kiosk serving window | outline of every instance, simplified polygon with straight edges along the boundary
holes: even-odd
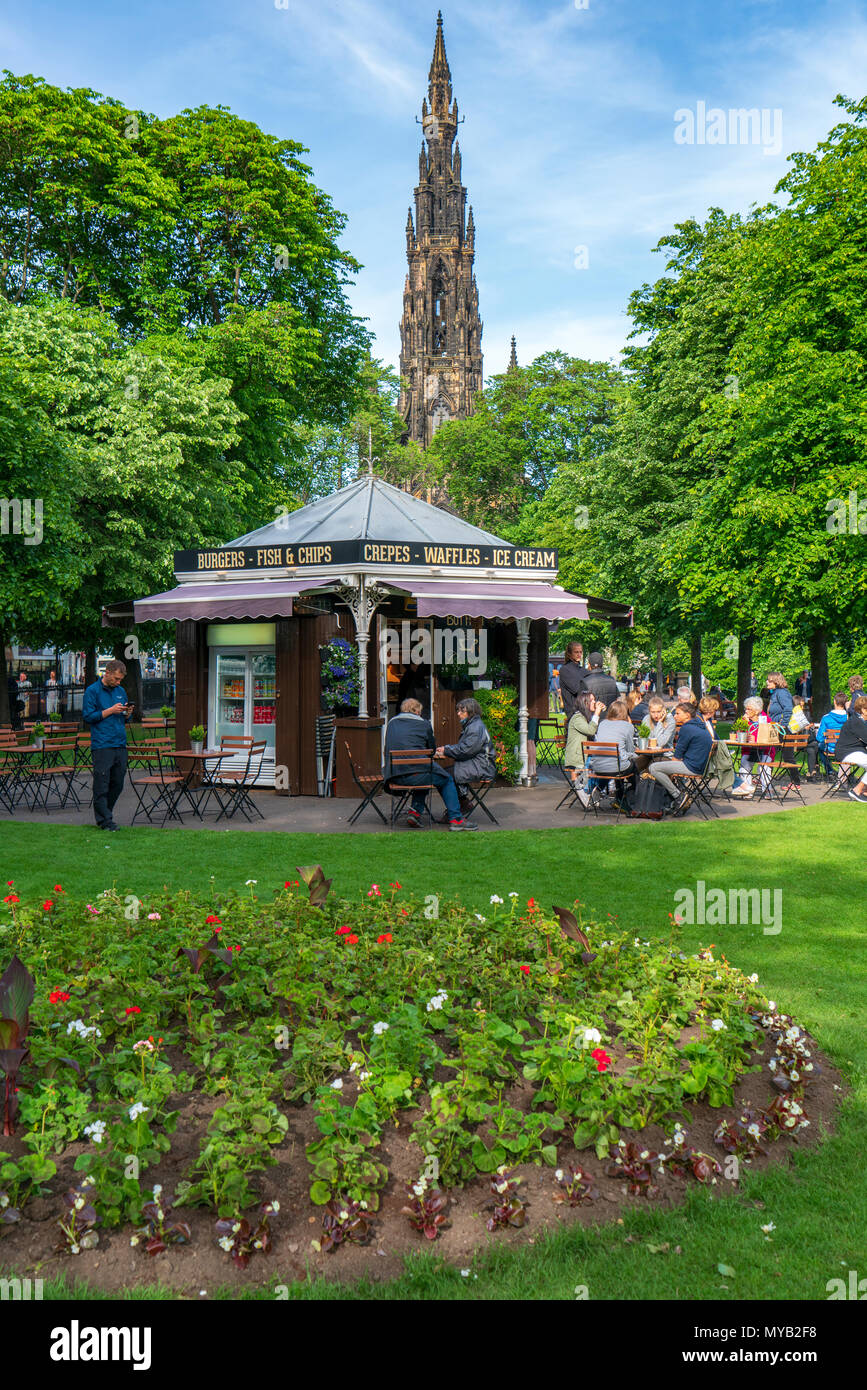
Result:
[[[264,775],[270,763],[272,770],[275,761],[276,671],[274,624],[226,624],[208,626],[208,644],[210,648],[209,739],[210,746],[218,746],[223,736],[240,735],[266,742]],[[268,645],[244,641],[246,637],[262,638],[270,635],[273,639]]]

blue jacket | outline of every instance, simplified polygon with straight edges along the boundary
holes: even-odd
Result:
[[[102,711],[118,703],[126,703],[126,694],[121,686],[108,689],[99,678],[85,690],[82,709],[83,720],[90,727],[92,748],[125,747],[127,741],[125,716],[119,714],[103,718]]]
[[[793,707],[793,698],[791,692],[786,688],[775,688],[771,693],[767,712],[770,720],[781,725],[787,730]]]
[[[713,739],[702,719],[697,716],[678,727],[674,747],[675,759],[682,761],[691,772],[704,772],[713,743]]]
[[[828,731],[841,730],[848,717],[846,711],[834,709],[824,715],[819,725],[816,736],[819,746],[825,749],[825,737]]]

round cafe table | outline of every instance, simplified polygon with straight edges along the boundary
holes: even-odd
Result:
[[[644,749],[636,750],[635,757],[635,767],[640,772],[644,772],[651,763],[670,759],[673,755],[671,748],[664,748],[662,749]]]
[[[186,760],[190,765],[187,771],[179,766],[179,771],[184,774],[184,781],[181,785],[180,794],[185,797],[192,810],[199,818],[203,820],[202,802],[207,805],[214,782],[214,770],[208,767],[209,762],[220,763],[223,759],[235,757],[239,751],[236,747],[232,749],[206,749],[201,752],[194,752],[190,750],[173,750],[170,755],[178,764]],[[193,788],[199,792],[198,805],[191,795]],[[202,778],[200,782],[195,781],[198,775]]]

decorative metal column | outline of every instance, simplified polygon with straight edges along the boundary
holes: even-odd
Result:
[[[530,617],[521,617],[516,620],[519,661],[519,710],[518,714],[519,734],[520,781],[523,786],[529,786],[527,737],[529,712],[528,707],[528,651],[530,632]]]
[[[364,574],[352,576],[356,582],[343,584],[338,587],[339,598],[349,607],[354,619],[359,657],[359,719],[368,718],[367,701],[367,665],[371,618],[376,608],[387,596],[387,590],[375,582],[369,582]]]

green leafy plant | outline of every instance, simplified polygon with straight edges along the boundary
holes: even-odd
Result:
[[[233,1262],[244,1270],[255,1253],[270,1254],[272,1247],[272,1241],[268,1217],[279,1212],[279,1203],[275,1201],[265,1201],[258,1207],[258,1222],[254,1228],[245,1216],[218,1220],[215,1227],[218,1243],[223,1250],[230,1254]]]
[[[205,730],[203,725],[193,725],[189,731],[189,737],[192,742],[202,742],[205,737]]]
[[[168,720],[174,717],[174,709],[167,705],[165,705],[160,708],[160,717],[165,720]]]
[[[651,731],[650,726],[644,721],[642,721],[635,731],[638,737],[645,738],[649,738]]]
[[[743,717],[738,717],[734,722],[732,728],[734,733],[744,733],[748,732],[749,724],[747,720]]]
[[[153,1188],[152,1199],[142,1205],[142,1216],[144,1223],[130,1239],[130,1246],[135,1247],[142,1244],[147,1255],[152,1257],[164,1251],[169,1245],[189,1243],[191,1239],[191,1232],[188,1224],[181,1222],[172,1222],[172,1208],[170,1203],[162,1202],[162,1185],[156,1184]]]

